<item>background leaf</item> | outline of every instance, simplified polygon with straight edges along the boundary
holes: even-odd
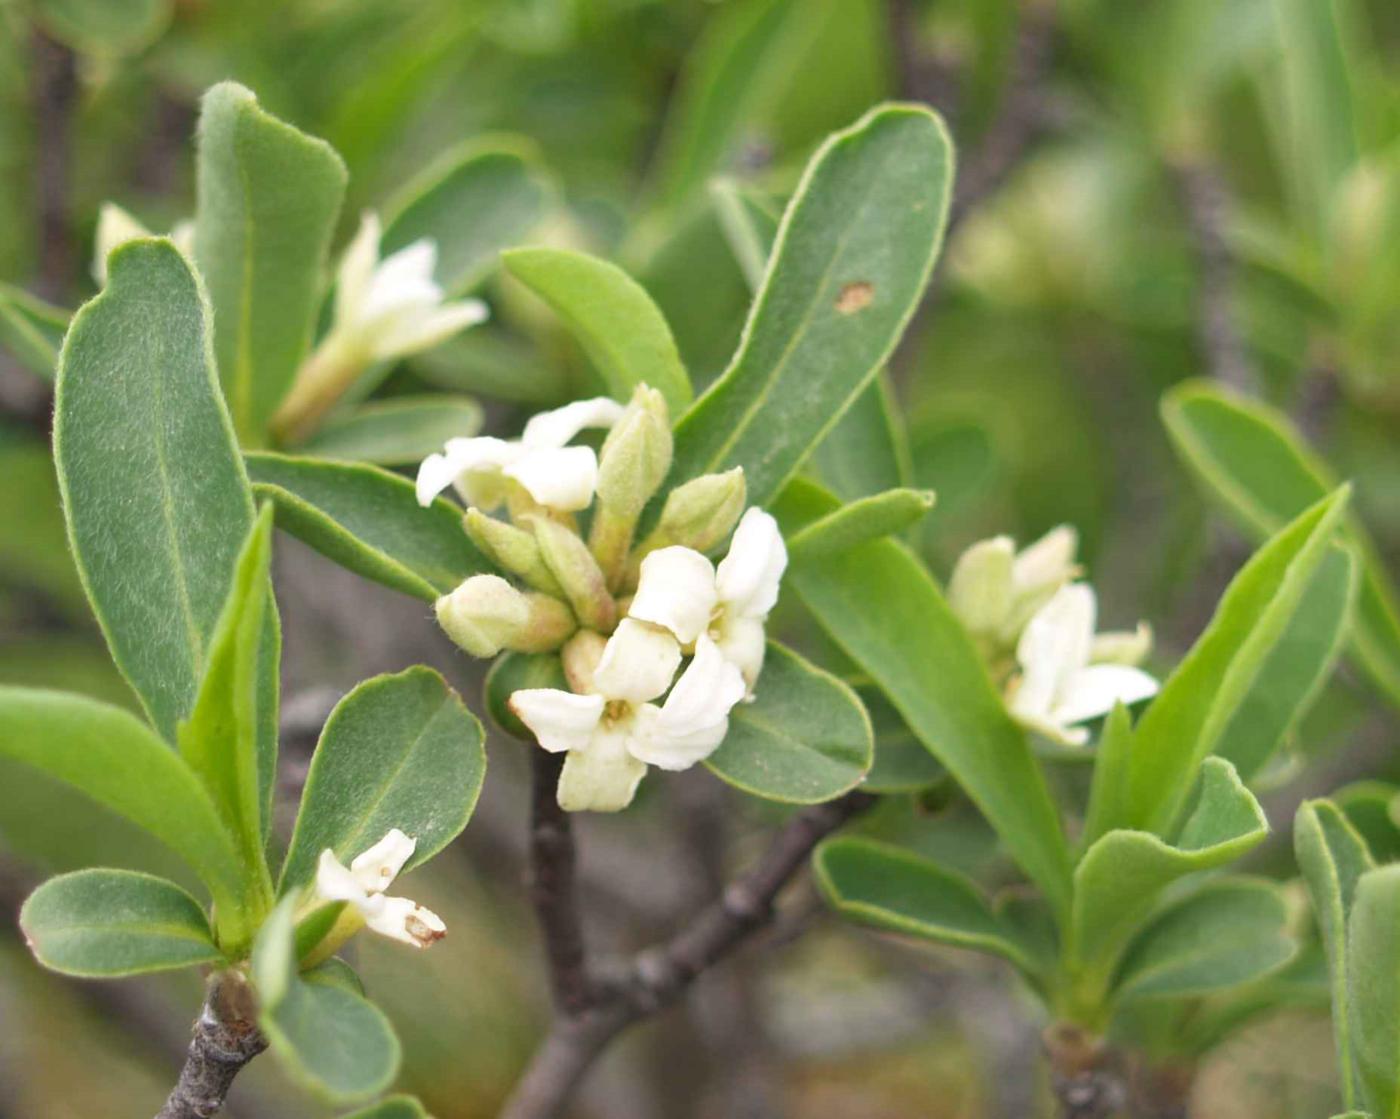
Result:
[[[440,450],[449,438],[475,436],[482,426],[482,409],[475,401],[459,396],[423,396],[399,397],[363,405],[348,413],[338,415],[324,423],[313,436],[297,448],[300,454],[387,466],[415,465],[429,454]]]
[[[1348,987],[1353,1051],[1369,1108],[1373,1115],[1390,1117],[1400,1112],[1400,864],[1368,871],[1359,878],[1348,923]]]
[[[26,368],[49,382],[54,379],[59,349],[70,318],[67,312],[11,285],[0,283],[0,340]]]
[[[933,491],[895,489],[856,499],[800,530],[788,542],[789,555],[794,563],[800,563],[804,554],[841,551],[882,537],[899,535],[925,515],[934,505]]]

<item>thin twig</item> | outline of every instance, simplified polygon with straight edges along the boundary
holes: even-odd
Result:
[[[253,994],[245,982],[236,972],[223,972],[212,977],[203,1009],[194,1026],[193,1035],[177,1084],[156,1119],[209,1119],[221,1110],[235,1078],[247,1064],[268,1046],[257,1027]]]
[[[735,950],[749,935],[774,920],[779,892],[804,866],[815,844],[874,803],[874,796],[855,791],[829,803],[804,809],[788,821],[756,862],[670,940],[638,955],[618,976],[598,985],[581,1013],[557,1013],[549,1033],[502,1112],[501,1119],[548,1119],[558,1116],[589,1068],[616,1036],[636,1021],[654,1014],[678,998],[698,976]],[[546,938],[559,933],[546,929]]]
[[[573,1016],[587,1009],[592,997],[592,983],[587,970],[585,945],[577,905],[575,878],[576,861],[571,819],[558,805],[556,792],[563,763],[563,756],[536,749],[530,751],[532,776],[529,890],[545,945],[553,997],[557,1010]]]
[[[75,249],[69,211],[71,122],[77,99],[76,63],[73,51],[35,28],[31,43],[31,74],[30,93],[36,142],[35,192],[40,238],[40,256],[37,286],[41,295],[50,300],[61,300],[68,295],[68,286],[72,281]]]

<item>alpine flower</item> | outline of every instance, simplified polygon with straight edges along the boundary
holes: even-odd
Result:
[[[319,858],[315,882],[315,893],[320,900],[347,903],[359,912],[370,929],[380,934],[423,949],[446,935],[446,925],[435,913],[406,898],[386,896],[385,892],[414,852],[417,842],[398,829],[391,829],[381,840],[352,860],[349,869],[345,867],[330,849],[324,850]]]

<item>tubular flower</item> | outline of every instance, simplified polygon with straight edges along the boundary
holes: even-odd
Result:
[[[378,842],[355,858],[347,869],[337,858],[331,849],[324,850],[319,859],[315,882],[315,893],[322,901],[345,902],[357,910],[370,930],[422,949],[429,946],[446,935],[446,926],[435,913],[406,898],[388,896],[384,893],[412,855],[417,842],[398,829],[392,829]]]
[[[648,764],[675,771],[687,769],[716,750],[727,732],[729,711],[744,695],[744,684],[738,669],[727,661],[714,642],[703,636],[697,641],[694,658],[672,687],[671,682],[681,661],[681,649],[672,634],[633,619],[624,619],[603,649],[593,669],[576,682],[583,694],[553,689],[521,689],[511,695],[509,706],[547,751],[567,753],[557,793],[559,805],[569,811],[617,811],[629,805]],[[669,690],[669,695],[660,706],[652,702]]]
[[[1083,746],[1088,740],[1088,730],[1076,725],[1107,714],[1118,703],[1131,704],[1153,696],[1158,690],[1157,680],[1128,662],[1146,655],[1151,633],[1141,626],[1135,634],[1103,634],[1095,638],[1096,598],[1088,584],[1074,584],[1061,588],[1027,623],[1015,650],[1020,672],[1008,686],[1008,705],[1013,716],[1026,727],[1064,745]]]
[[[490,512],[505,500],[511,483],[520,484],[538,504],[564,513],[585,509],[592,501],[598,474],[598,459],[592,447],[566,445],[584,428],[609,428],[622,416],[623,406],[605,396],[573,403],[535,416],[526,425],[519,441],[484,436],[448,440],[442,453],[431,454],[422,462],[417,477],[417,499],[425,507],[447,487],[454,485],[467,504]]]
[[[978,542],[967,549],[958,560],[948,584],[948,603],[969,632],[991,651],[1003,650],[1013,645],[1029,620],[1057,591],[1080,573],[1075,561],[1077,534],[1069,526],[1059,526],[1018,553],[1010,536],[1000,536]]]
[[[630,617],[658,625],[671,632],[686,647],[703,636],[714,642],[724,657],[740,669],[750,695],[761,670],[765,650],[764,621],[778,599],[781,578],[787,565],[787,552],[776,522],[769,513],[751,507],[738,523],[728,554],[717,568],[702,554],[684,546],[670,546],[651,553],[642,561],[639,586],[628,612]]]

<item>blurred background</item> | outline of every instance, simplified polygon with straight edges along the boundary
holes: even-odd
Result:
[[[1168,446],[1156,409],[1162,391],[1185,376],[1208,376],[1282,407],[1357,490],[1356,501],[1392,563],[1400,554],[1400,9],[1384,0],[126,0],[0,0],[0,284],[70,309],[94,293],[90,252],[99,204],[115,199],[154,229],[167,229],[193,209],[192,134],[200,92],[225,77],[247,84],[270,111],[331,142],[351,170],[340,245],[356,222],[458,143],[486,136],[526,151],[548,205],[529,237],[611,256],[638,278],[665,311],[697,385],[716,377],[733,352],[750,294],[723,227],[735,191],[778,214],[815,144],[883,98],[926,100],[947,116],[960,152],[949,240],[927,299],[889,368],[914,479],[939,493],[920,542],[940,577],[968,542],[1002,531],[1026,540],[1061,522],[1077,525],[1110,629],[1150,619],[1166,666],[1198,633],[1246,545],[1210,515]],[[799,887],[792,920],[699,984],[686,1002],[623,1039],[579,1097],[581,1117],[1022,1117],[1046,1114],[1035,1010],[1006,971],[977,957],[908,946],[836,923]],[[12,921],[24,893],[48,873],[113,862],[184,879],[174,857],[31,772],[0,767],[0,1112],[3,1119],[153,1114],[170,1088],[199,995],[194,976],[78,984],[39,971]],[[365,941],[354,962],[405,1040],[403,1083],[441,1119],[491,1117],[528,1057],[548,1007],[521,884],[528,779],[520,744],[495,736],[483,803],[462,841],[415,879],[413,895],[446,917],[452,939],[424,957]],[[68,557],[48,444],[51,399],[7,331],[0,334],[0,681],[57,686],[136,706],[108,657]],[[648,785],[625,818],[580,821],[581,870],[592,939],[602,952],[634,949],[686,921],[778,816],[695,772]],[[279,536],[275,573],[285,632],[283,805],[290,809],[323,716],[356,680],[419,661],[441,668],[480,714],[480,673],[440,636],[422,604],[365,583]],[[469,393],[485,405],[488,429],[515,432],[523,415],[590,390],[591,370],[537,303],[486,276],[493,324],[392,371],[383,395],[433,389]],[[1196,1046],[1193,1117],[1315,1117],[1336,1110],[1324,990]],[[1343,673],[1310,714],[1265,800],[1272,819],[1289,820],[1299,799],[1363,777],[1399,778],[1388,724],[1362,681]],[[1007,870],[975,813],[949,791],[889,799],[868,824],[993,883]],[[263,1119],[326,1115],[265,1060],[239,1078],[228,1114]],[[1256,872],[1292,873],[1286,833],[1251,861]],[[1073,783],[1080,767],[1064,761],[1053,776]]]

